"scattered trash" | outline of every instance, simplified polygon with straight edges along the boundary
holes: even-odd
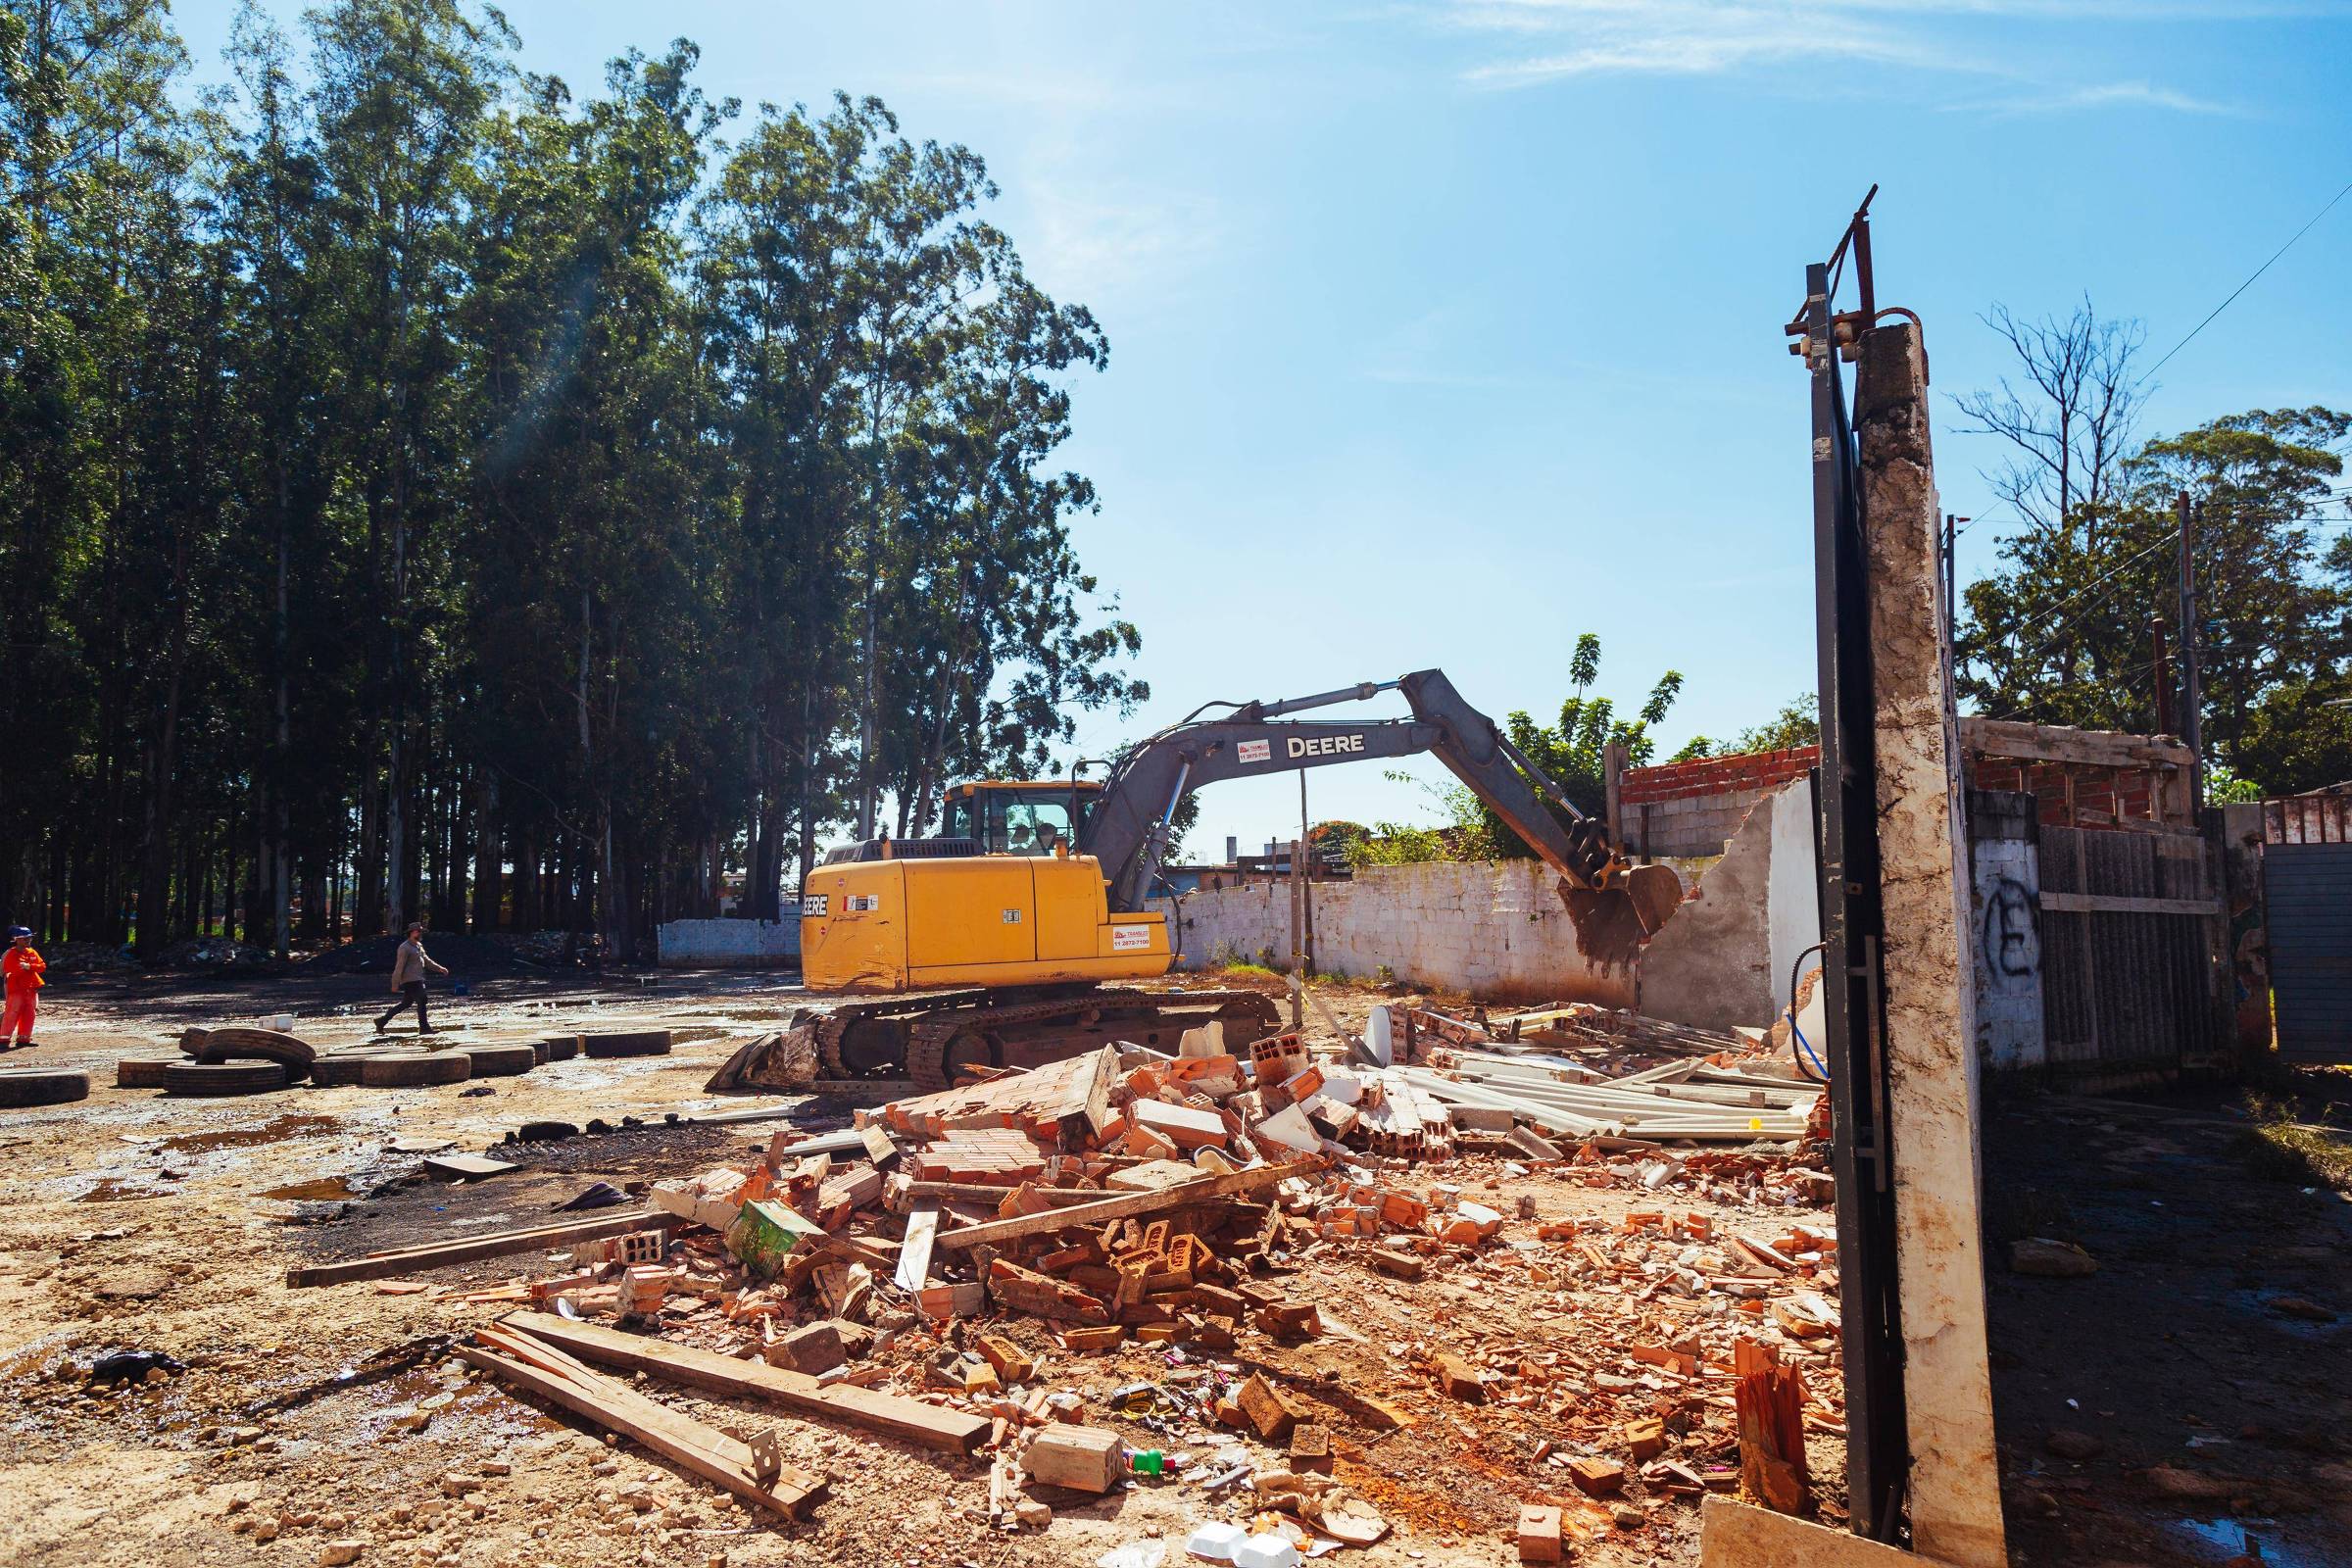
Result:
[[[564,1212],[593,1210],[619,1205],[627,1200],[627,1196],[621,1190],[599,1180],[571,1199],[555,1206],[555,1212]]]

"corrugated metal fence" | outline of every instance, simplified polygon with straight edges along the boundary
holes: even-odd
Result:
[[[2223,985],[2227,907],[2221,900],[2213,849],[2202,835],[2174,831],[2042,827],[2039,833],[2039,906],[2046,1059],[2060,1076],[2108,1082],[2217,1064],[2227,1055],[2229,1017]]]
[[[2285,1060],[2319,1064],[2352,1064],[2352,796],[2307,796],[2262,802],[2264,896],[2278,1054]]]

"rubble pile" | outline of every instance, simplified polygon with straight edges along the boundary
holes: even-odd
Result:
[[[1419,1506],[1370,1452],[1435,1423],[1457,1429],[1516,1471],[1523,1551],[1598,1531],[1647,1528],[1653,1508],[1742,1485],[1790,1507],[1809,1504],[1803,1434],[1841,1435],[1832,1186],[1807,1132],[1819,1093],[1750,1055],[1736,1037],[1662,1038],[1558,1012],[1518,1030],[1408,1010],[1385,1066],[1362,1041],[1348,1059],[1285,1034],[1228,1052],[1216,1024],[1187,1034],[1176,1055],[1123,1046],[883,1105],[827,1134],[776,1131],[759,1159],[656,1183],[648,1211],[578,1243],[567,1271],[444,1298],[516,1306],[466,1351],[475,1367],[647,1444],[751,1502],[797,1517],[823,1499],[827,1480],[784,1461],[773,1434],[705,1428],[649,1397],[642,1377],[781,1401],[797,1415],[983,1456],[989,1484],[969,1506],[1002,1529],[1043,1528],[1056,1507],[1123,1486],[1185,1487],[1201,1520],[1198,1555],[1267,1564],[1380,1540]],[[632,1388],[590,1365],[643,1375]],[[1580,1190],[1565,1206],[1543,1189]]]

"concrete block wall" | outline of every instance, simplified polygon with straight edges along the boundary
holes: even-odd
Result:
[[[1350,880],[1313,885],[1317,967],[1367,979],[1385,968],[1404,983],[1513,1000],[1585,1000],[1621,1007],[1635,1004],[1635,978],[1625,966],[1597,966],[1580,953],[1552,873],[1536,861],[1444,862],[1363,868]],[[1287,968],[1290,949],[1290,888],[1277,879],[1231,888],[1198,891],[1172,903],[1185,968],[1201,968],[1236,958]]]
[[[663,967],[749,967],[797,965],[800,955],[800,925],[797,918],[774,922],[740,919],[695,919],[666,922],[657,928],[659,962]]]
[[[1401,982],[1507,1001],[1581,1000],[1633,1008],[1662,1019],[1716,1028],[1770,1025],[1782,1003],[1791,962],[1819,937],[1810,794],[1800,783],[1758,795],[1763,806],[1734,826],[1728,853],[1702,862],[1681,862],[1687,899],[1633,966],[1598,967],[1581,954],[1551,874],[1535,861],[1443,862],[1362,869],[1351,882],[1314,885],[1317,967],[1368,979],[1385,966]],[[1200,969],[1235,958],[1287,968],[1290,945],[1290,889],[1275,880],[1194,893],[1153,906],[1176,922],[1183,967]]]
[[[1720,855],[1758,803],[1811,770],[1818,760],[1818,747],[1801,747],[1770,752],[1734,755],[1627,770],[1620,790],[1622,837],[1636,855],[1651,858]]]

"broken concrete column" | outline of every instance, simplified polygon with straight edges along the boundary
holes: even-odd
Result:
[[[1968,1568],[1995,1568],[2006,1561],[1989,1384],[1979,1201],[1978,1083],[1962,799],[1953,697],[1941,656],[1937,548],[1938,502],[1933,471],[1926,365],[1916,325],[1906,322],[1870,329],[1862,337],[1855,397],[1866,530],[1885,937],[1883,956],[1907,1423],[1912,1459],[1910,1515],[1918,1551]]]

